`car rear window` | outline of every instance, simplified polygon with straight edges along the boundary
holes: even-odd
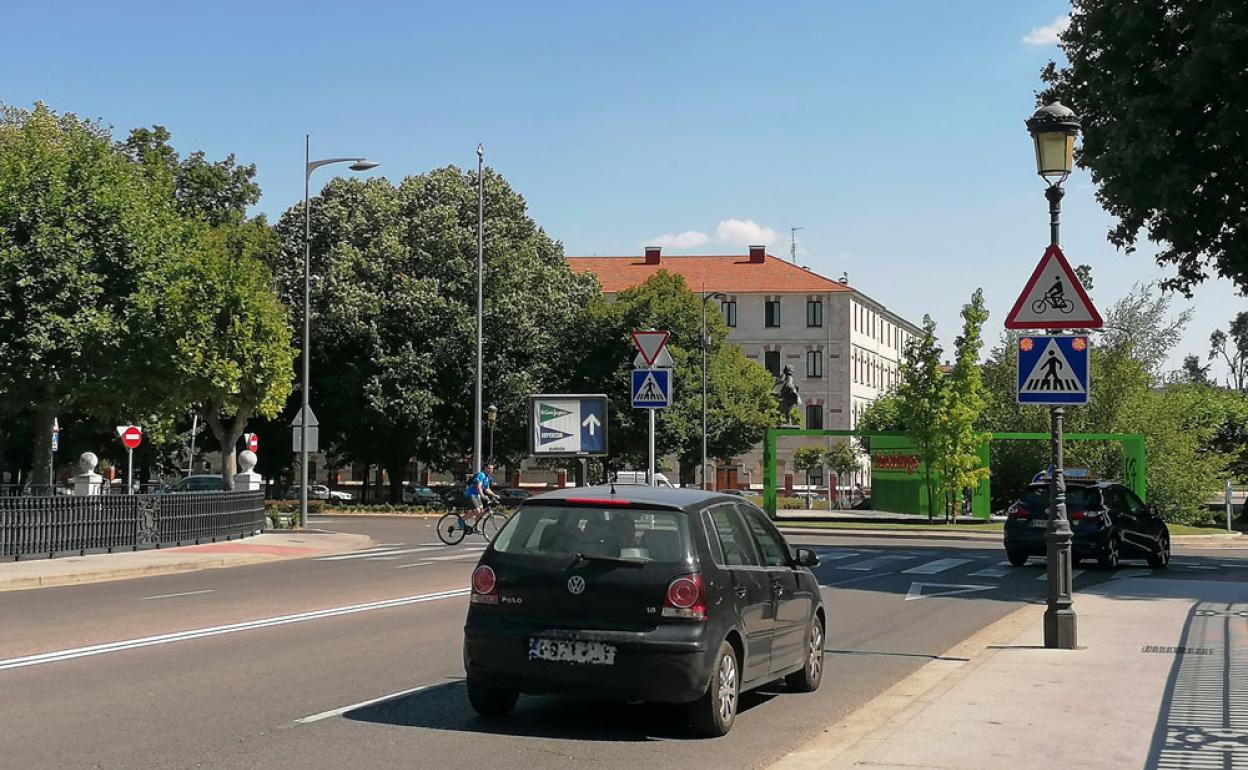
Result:
[[[1067,486],[1067,511],[1077,511],[1099,510],[1103,507],[1099,490],[1093,487],[1072,486]],[[1019,502],[1034,514],[1042,514],[1047,512],[1049,504],[1048,484],[1029,486]]]
[[[576,554],[657,562],[681,562],[687,557],[688,524],[684,513],[641,509],[528,505],[520,508],[493,543],[494,550],[502,553],[537,556],[571,556]]]

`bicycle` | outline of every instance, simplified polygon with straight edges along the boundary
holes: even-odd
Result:
[[[1034,313],[1039,314],[1043,313],[1047,307],[1051,307],[1065,314],[1069,314],[1073,311],[1074,303],[1064,297],[1056,298],[1047,297],[1036,299],[1032,304],[1032,309]]]
[[[469,534],[480,534],[487,543],[491,543],[509,517],[505,512],[497,511],[491,503],[484,501],[481,516],[471,526],[464,518],[464,512],[452,511],[442,516],[437,523],[437,533],[440,540],[447,545],[457,545]]]

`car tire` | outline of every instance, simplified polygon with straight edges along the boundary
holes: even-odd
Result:
[[[1171,557],[1170,548],[1170,540],[1168,534],[1163,534],[1159,541],[1157,550],[1152,554],[1150,554],[1147,560],[1150,567],[1157,568],[1164,568],[1168,566]]]
[[[824,630],[822,622],[818,617],[812,619],[807,636],[806,659],[801,669],[786,676],[784,681],[787,687],[793,691],[808,693],[816,691],[820,684],[824,667]]]
[[[729,732],[735,720],[740,697],[740,662],[732,645],[724,640],[717,651],[708,688],[704,695],[689,705],[689,719],[695,731],[704,737],[721,737]]]
[[[519,695],[518,691],[500,688],[485,684],[475,679],[469,678],[466,683],[468,698],[471,706],[478,715],[485,718],[498,718],[506,716],[513,710],[518,700]]]
[[[1119,539],[1116,535],[1112,535],[1107,541],[1105,546],[1097,557],[1098,565],[1103,569],[1116,569],[1120,566],[1121,556],[1121,545]]]
[[[1029,558],[1027,554],[1007,549],[1006,554],[1008,560],[1013,567],[1021,567],[1025,565]]]

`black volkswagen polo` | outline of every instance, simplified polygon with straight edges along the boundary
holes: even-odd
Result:
[[[702,734],[721,736],[732,728],[741,692],[782,678],[789,689],[811,693],[820,685],[826,617],[818,583],[809,569],[818,563],[814,551],[791,548],[762,510],[739,498],[699,490],[606,486],[564,490],[534,497],[520,507],[483,556],[472,577],[471,601],[466,623],[464,651],[468,697],[476,712],[495,718],[511,711],[519,694],[570,693],[626,701],[687,703],[692,724]]]

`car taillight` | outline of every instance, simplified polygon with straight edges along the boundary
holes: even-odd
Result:
[[[700,574],[695,573],[674,579],[668,586],[661,615],[666,617],[706,621],[705,585]]]
[[[500,597],[495,593],[496,583],[496,576],[492,568],[486,565],[481,565],[472,573],[471,584],[472,592],[470,602],[477,604],[486,604],[497,605]]]
[[[1073,510],[1070,515],[1071,520],[1099,520],[1101,516],[1101,511],[1097,510],[1086,511],[1082,510]]]
[[[1023,519],[1030,519],[1030,511],[1024,506],[1016,504],[1008,510],[1008,515],[1010,518]]]

